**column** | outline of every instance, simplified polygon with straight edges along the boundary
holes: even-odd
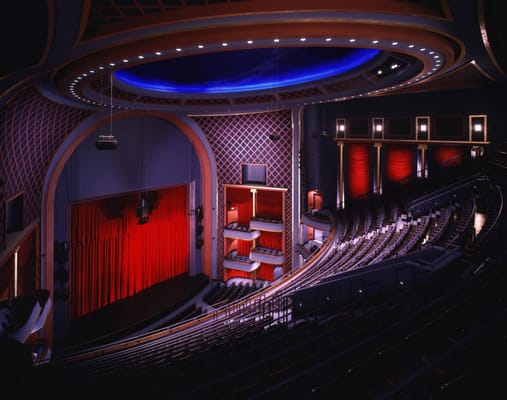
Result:
[[[428,146],[425,144],[418,144],[417,147],[417,178],[423,179],[428,177],[427,163],[426,156],[426,151]]]
[[[381,152],[382,144],[378,142],[377,142],[373,145],[375,149],[375,154],[374,186],[373,190],[374,194],[381,195],[382,193],[382,185],[381,162]]]
[[[257,189],[253,188],[251,188],[250,191],[252,195],[252,217],[253,219],[256,215],[256,199]],[[256,271],[255,269],[252,273],[252,281],[255,285],[256,281]],[[256,246],[256,239],[253,239],[252,242],[252,248],[253,250]]]
[[[250,191],[252,194],[252,209],[253,207],[252,215],[253,213],[252,217],[255,217],[256,215],[256,199],[257,189],[253,188],[251,188]]]
[[[345,199],[344,176],[344,167],[343,169],[344,161],[343,157],[344,153],[344,142],[339,141],[341,142],[337,142],[338,150],[338,167],[337,192],[337,196],[336,203],[337,209],[343,209],[345,206]]]

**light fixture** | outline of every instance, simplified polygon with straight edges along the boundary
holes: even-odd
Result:
[[[110,73],[110,120],[109,134],[99,134],[96,140],[95,145],[98,150],[115,150],[117,147],[117,141],[116,137],[112,134],[112,114],[113,106],[112,102],[113,94],[113,86],[112,73]],[[101,97],[102,95],[102,88],[101,90]]]
[[[416,119],[415,130],[416,128],[416,140],[429,140],[430,138],[430,117],[428,116],[417,116]]]
[[[487,115],[469,115],[469,141],[478,141],[483,142],[487,141]]]
[[[336,132],[335,134],[336,138],[345,138],[346,128],[345,122],[346,124],[346,122],[344,118],[338,118],[340,119],[336,119]]]
[[[372,138],[375,139],[383,139],[384,123],[384,118],[372,118]]]
[[[146,193],[142,193],[141,192],[138,206],[136,208],[136,216],[138,219],[138,224],[141,225],[147,223],[149,219],[149,217],[152,211],[152,206],[148,200],[147,198],[147,194]]]

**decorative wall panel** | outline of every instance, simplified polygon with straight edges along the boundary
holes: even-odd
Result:
[[[285,214],[285,249],[292,249],[292,156],[292,124],[291,109],[271,112],[233,115],[205,116],[199,116],[193,117],[206,136],[213,151],[217,167],[218,191],[217,250],[217,279],[224,279],[223,258],[224,241],[223,236],[224,220],[224,201],[222,184],[241,184],[241,163],[267,164],[267,186],[287,188]],[[285,257],[284,271],[288,272],[291,268],[291,257]],[[268,136],[275,132],[279,134],[280,140],[272,141]]]

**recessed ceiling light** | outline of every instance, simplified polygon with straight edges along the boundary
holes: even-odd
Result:
[[[126,63],[128,62],[128,59],[124,59],[123,62]]]
[[[414,44],[411,44],[407,47],[412,48],[416,47],[415,46]]]
[[[421,48],[420,51],[422,52],[426,51],[426,48]]]
[[[350,41],[349,42],[353,43],[357,40],[353,38],[348,40]]]
[[[273,41],[276,43],[278,43],[280,40],[281,39],[275,38]]]
[[[111,63],[113,62],[109,63],[110,66],[115,66],[115,63]]]
[[[301,43],[302,42],[306,41],[306,38],[302,37],[303,38],[300,38]]]
[[[373,40],[372,42],[373,44],[377,44],[380,42],[377,40]]]
[[[332,40],[332,38],[329,38],[329,37],[324,40],[327,42],[328,42]]]
[[[253,44],[253,40],[249,40],[248,39],[247,44]]]
[[[144,56],[143,55],[139,55],[138,58],[140,59],[144,59]]]
[[[392,42],[393,47],[394,46],[398,45],[398,42],[394,41],[395,42]]]
[[[228,46],[228,43],[224,42],[225,43],[222,43],[223,48],[224,47]]]
[[[199,44],[198,47],[199,49],[203,49],[205,47],[201,44]]]
[[[160,55],[163,54],[159,51],[155,52],[156,55]]]
[[[180,48],[176,48],[177,53],[178,52],[181,52],[183,50]]]

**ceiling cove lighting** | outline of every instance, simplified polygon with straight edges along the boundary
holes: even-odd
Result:
[[[358,67],[370,61],[380,54],[380,50],[372,49],[343,49],[331,47],[307,47],[303,48],[261,48],[204,54],[199,54],[181,58],[167,60],[116,71],[114,76],[121,82],[139,89],[167,93],[208,94],[212,93],[234,93],[272,89],[273,86],[284,87],[312,82],[340,75]],[[273,74],[276,66],[277,73]]]
[[[388,51],[391,46],[393,50],[402,49],[406,49],[413,52],[418,51],[419,55],[427,58],[431,65],[431,69],[429,72],[415,76],[408,82],[403,85],[411,85],[429,77],[442,67],[445,59],[442,54],[434,49],[429,49],[416,43],[406,43],[395,40],[389,40],[355,39],[354,45],[358,47],[362,46],[369,47],[372,43]],[[80,101],[90,103],[91,101],[81,96],[83,88],[83,83],[90,78],[87,73],[82,73],[75,76],[74,81],[70,81],[67,89],[71,96]],[[350,38],[339,38],[326,37],[322,38],[311,38],[311,43],[316,43],[320,40],[323,42],[333,42],[335,46],[345,45],[352,42]],[[205,44],[209,48],[213,48],[217,49],[221,47],[244,48],[245,41],[242,46],[240,42],[230,44],[225,42],[216,44]],[[116,60],[97,67],[101,70],[110,69],[117,69],[116,65],[121,64],[123,60]],[[295,38],[283,38],[283,41],[292,44],[303,41],[301,37]],[[260,46],[269,46],[269,40],[262,40],[256,42],[255,48],[263,48]],[[262,90],[262,85],[258,88],[247,85],[239,90],[243,91]],[[230,93],[230,86],[222,91],[208,93]],[[160,50],[150,57],[156,59],[155,55],[159,56],[163,54]],[[245,42],[250,45],[254,43],[252,39]],[[80,79],[79,86],[75,81],[75,79]],[[346,97],[340,97],[335,100],[342,100]],[[370,92],[363,93],[366,95],[377,92]],[[353,98],[357,95],[347,96],[347,98]],[[205,45],[203,44],[197,46],[200,47]],[[298,84],[297,79],[294,84]],[[269,82],[266,86],[270,87]],[[309,39],[304,38],[306,42]]]

